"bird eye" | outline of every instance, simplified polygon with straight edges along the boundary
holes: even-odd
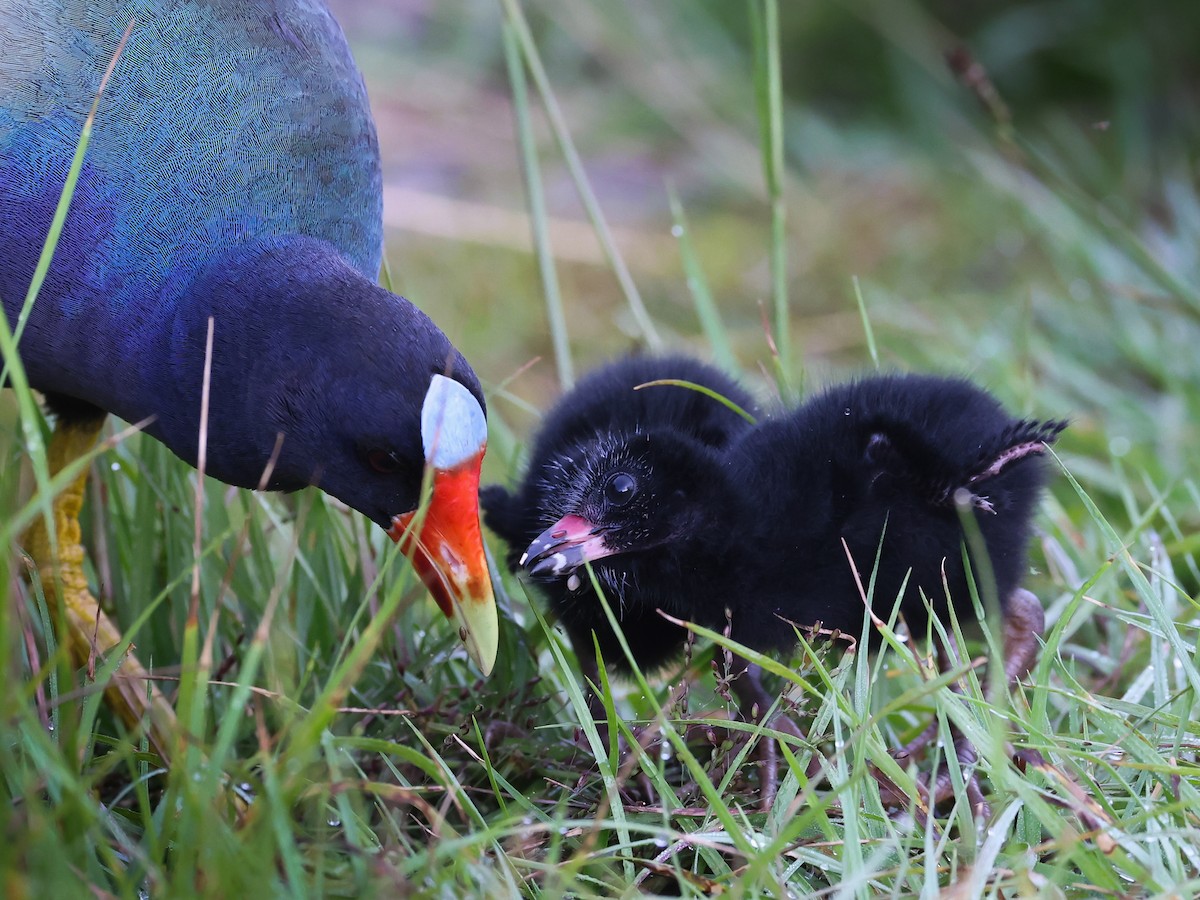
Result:
[[[399,461],[392,452],[380,449],[374,449],[367,452],[367,461],[373,470],[382,474],[395,474],[400,470],[401,466]]]
[[[604,496],[606,501],[613,506],[621,507],[627,505],[633,498],[637,489],[637,482],[630,474],[620,472],[615,474],[609,479],[604,488]]]

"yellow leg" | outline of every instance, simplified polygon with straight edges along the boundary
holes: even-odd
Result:
[[[49,599],[61,597],[69,633],[59,636],[68,646],[76,665],[91,668],[123,640],[119,630],[99,606],[89,589],[85,574],[79,515],[83,502],[87,473],[86,469],[52,502],[57,550],[45,528],[44,520],[39,518],[26,534],[26,545]],[[109,706],[131,728],[143,728],[153,748],[166,763],[177,729],[175,712],[131,651],[125,657],[104,689]],[[52,476],[95,446],[104,418],[98,417],[79,421],[59,421],[48,449],[48,462]]]

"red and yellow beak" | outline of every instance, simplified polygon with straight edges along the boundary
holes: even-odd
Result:
[[[422,434],[427,463],[432,473],[432,491],[428,504],[414,511],[395,516],[388,532],[408,557],[444,614],[456,623],[465,648],[485,676],[492,671],[498,648],[498,621],[480,525],[479,502],[480,470],[486,447],[486,427],[481,407],[465,386],[436,374],[425,400],[422,416]]]

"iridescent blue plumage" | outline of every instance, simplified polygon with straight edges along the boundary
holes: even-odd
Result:
[[[45,393],[59,420],[47,457],[57,471],[94,444],[105,411],[139,423],[186,461],[196,462],[203,432],[208,473],[234,485],[292,489],[313,484],[390,530],[486,674],[496,656],[496,616],[478,522],[478,473],[484,449],[482,392],[470,367],[426,315],[375,283],[381,259],[381,179],[376,138],[363,83],[339,28],[318,0],[27,0],[0,4],[0,298],[10,325],[19,317],[84,125],[107,68],[113,63],[60,240],[20,340],[19,352],[31,385]],[[89,593],[76,519],[83,494],[82,476],[54,500],[54,540],[41,522],[25,538],[44,583],[60,595],[69,614],[64,638],[81,662],[120,644],[120,637]],[[127,659],[113,685],[113,702],[130,722],[149,721],[151,743],[162,753],[173,745],[170,709],[156,692],[146,699],[145,674]],[[406,533],[419,498],[425,461],[422,415],[429,399],[432,420],[478,449],[443,469],[433,460],[433,490],[418,533]],[[201,428],[207,357],[212,361],[205,432]],[[440,372],[466,387],[451,391]]]
[[[135,25],[100,106],[79,205],[108,218],[98,244],[76,250],[104,259],[105,278],[92,284],[110,303],[154,304],[149,297],[166,277],[187,279],[216,247],[234,247],[263,235],[297,233],[327,240],[368,278],[375,278],[381,257],[380,180],[376,139],[363,85],[340,31],[322,4],[309,2],[74,2],[6,4],[0,13],[0,153],[6,173],[0,187],[7,202],[53,206],[106,65],[131,19]],[[35,223],[17,223],[24,232]]]
[[[32,384],[61,402],[78,401],[133,421],[153,417],[149,431],[190,462],[195,459],[205,332],[210,314],[215,321],[208,471],[232,484],[256,485],[279,433],[285,441],[271,486],[288,489],[313,482],[383,524],[415,505],[422,459],[418,413],[433,371],[449,371],[483,401],[475,375],[438,329],[416,307],[376,286],[382,243],[380,173],[376,138],[363,83],[337,24],[316,0],[31,0],[0,5],[0,298],[11,323],[23,301],[83,126],[103,74],[132,18],[134,26],[102,99],[65,230],[19,348]],[[365,462],[383,450],[404,470],[384,479]]]

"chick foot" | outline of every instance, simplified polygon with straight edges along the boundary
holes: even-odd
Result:
[[[1035,595],[1025,589],[1018,589],[1010,596],[1003,613],[1003,634],[1002,657],[1005,685],[1009,690],[1030,671],[1037,658],[1040,637],[1044,634],[1045,616],[1043,608]],[[952,726],[954,754],[966,776],[965,793],[976,818],[987,818],[990,814],[990,807],[983,795],[976,769],[980,756],[975,746]],[[923,774],[918,781],[919,800],[927,810],[931,811],[954,795],[953,782],[949,772],[943,767],[932,775]],[[938,723],[936,719],[911,741],[891,753],[899,761],[910,759],[922,753],[938,734]],[[885,806],[906,807],[912,799],[876,768],[871,772],[879,783]],[[939,662],[944,671],[948,661],[945,656],[939,656]],[[985,688],[984,698],[991,700],[991,691]]]

